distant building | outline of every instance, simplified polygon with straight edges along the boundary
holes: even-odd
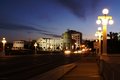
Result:
[[[50,51],[62,50],[62,39],[60,38],[40,38],[37,40],[37,44],[38,43],[40,48],[45,51],[49,51],[52,50]]]
[[[12,50],[23,50],[24,48],[24,41],[22,40],[18,41],[14,41],[13,44]]]
[[[82,43],[82,33],[74,30],[69,30],[67,31],[62,34],[63,40],[63,49],[71,49],[69,50],[74,49],[80,48],[80,46]]]
[[[79,48],[82,43],[82,33],[80,32],[74,31],[70,32],[73,33],[71,35],[73,40],[75,40],[75,41],[76,49],[78,46]]]
[[[118,34],[118,40],[120,40],[120,31]]]
[[[82,33],[74,30],[69,30],[65,32],[61,35],[63,36],[59,38],[40,38],[35,41],[36,43],[37,41],[38,46],[37,44],[37,48],[38,50],[49,51],[57,51],[69,49],[71,50],[75,50],[79,48],[80,48],[80,46],[82,43]],[[17,41],[14,41],[13,44],[12,50],[24,50],[26,47],[26,49],[30,48],[30,46],[34,47],[34,44],[21,40]]]
[[[62,34],[63,42],[63,50],[68,49],[72,49],[72,46],[71,48],[72,44],[72,38],[70,33],[69,32],[65,32]]]

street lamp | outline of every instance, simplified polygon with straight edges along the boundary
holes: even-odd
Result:
[[[101,54],[106,55],[107,55],[107,26],[108,24],[111,25],[115,22],[112,20],[112,16],[108,16],[109,10],[107,9],[103,9],[102,14],[103,12],[103,16],[98,16],[98,20],[96,22],[97,24],[101,24],[103,27],[103,53]]]
[[[5,38],[2,39],[3,47],[3,55],[5,55],[5,45],[7,41],[6,42]]]
[[[101,53],[101,40],[102,32],[102,28],[100,27],[98,27],[98,31],[96,32],[95,36],[99,37],[99,54],[98,55],[102,54]]]
[[[37,44],[36,41],[34,45],[35,49],[35,53],[36,55],[36,50]]]
[[[98,40],[96,39],[94,43],[94,47],[97,55],[98,53]],[[95,34],[95,36],[98,36],[98,34]]]

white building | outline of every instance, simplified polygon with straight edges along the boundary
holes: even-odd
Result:
[[[83,36],[81,34],[76,32],[76,33],[71,34],[73,40],[74,39],[75,40],[75,44],[76,48],[79,47],[80,47],[82,40],[81,36]]]
[[[43,48],[41,49],[47,51],[52,50],[50,51],[62,50],[62,39],[60,38],[39,38],[37,41],[37,42],[39,45],[39,47]]]
[[[20,40],[21,41],[14,41],[13,44],[12,50],[23,50],[24,48],[24,41]]]

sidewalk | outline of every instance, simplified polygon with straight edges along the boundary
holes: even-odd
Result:
[[[100,76],[98,70],[98,65],[97,65],[95,57],[82,57],[84,58],[76,63],[77,65],[78,66],[71,71],[62,77],[60,80],[100,80]]]

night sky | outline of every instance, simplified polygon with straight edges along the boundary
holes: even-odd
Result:
[[[96,22],[98,15],[102,15],[102,9],[104,8],[108,8],[110,11],[109,15],[113,16],[114,24],[115,25],[109,26],[108,27],[108,34],[110,31],[115,32],[120,32],[120,26],[119,28],[120,22],[120,0],[0,0],[0,39],[1,41],[3,36],[4,37],[6,38],[8,42],[11,41],[18,40],[22,40],[37,39],[41,37],[57,37],[59,36],[68,29],[70,29],[82,32],[83,34],[83,39],[95,39],[95,37],[94,35],[99,25],[96,24]]]

